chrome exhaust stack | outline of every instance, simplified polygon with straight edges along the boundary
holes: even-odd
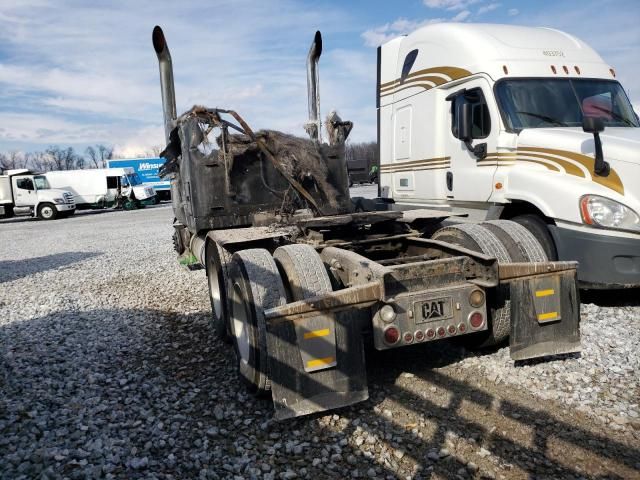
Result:
[[[320,143],[322,140],[321,128],[320,109],[319,83],[318,64],[320,56],[322,52],[322,38],[320,30],[316,32],[308,54],[307,61],[307,76],[308,98],[309,121],[305,125],[305,129],[313,141]]]
[[[167,145],[170,140],[170,133],[173,127],[173,122],[177,119],[176,106],[172,62],[169,50],[161,27],[155,26],[153,30],[152,37],[153,44],[159,63],[160,79],[166,139]]]

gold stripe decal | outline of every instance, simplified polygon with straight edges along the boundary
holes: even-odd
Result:
[[[380,171],[384,173],[395,173],[403,171],[413,171],[431,169],[449,168],[450,164],[450,157],[433,157],[435,158],[399,162],[395,162],[391,164],[383,165],[380,167]]]
[[[336,359],[333,357],[324,357],[326,358],[321,358],[308,361],[307,362],[307,368],[312,368],[316,367],[323,366],[333,363]]]
[[[327,329],[319,329],[321,330],[316,330],[304,333],[303,338],[304,340],[320,337],[328,336],[331,330]]]
[[[384,83],[379,86],[379,95],[382,97],[394,94],[406,89],[416,87],[421,87],[427,90],[445,83],[472,75],[470,71],[461,68],[448,66],[441,66],[421,70],[411,73],[402,81],[399,79]]]
[[[555,312],[551,312],[540,314],[538,314],[537,318],[539,322],[551,321],[557,319],[558,317],[558,313],[554,311]]]
[[[520,162],[532,163],[542,165],[548,169],[560,172],[558,166],[563,168],[567,174],[588,179],[583,168],[589,173],[592,181],[624,195],[624,187],[620,178],[616,171],[612,168],[607,178],[595,174],[595,159],[589,156],[569,151],[536,147],[519,147],[516,152],[489,152],[483,161],[478,162],[478,166],[513,166]]]
[[[556,294],[555,293],[554,289],[548,289],[544,290],[539,290],[535,292],[535,296],[538,297],[544,297],[552,295]]]

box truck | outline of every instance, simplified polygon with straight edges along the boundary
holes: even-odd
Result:
[[[575,262],[549,262],[542,246],[527,229],[511,221],[443,227],[442,222],[450,213],[429,210],[356,212],[349,194],[345,142],[353,124],[331,113],[327,122],[328,144],[321,141],[317,68],[322,46],[321,34],[317,31],[307,59],[309,118],[306,139],[268,130],[255,133],[236,111],[197,106],[177,116],[171,58],[162,29],[155,27],[152,38],[159,64],[167,146],[162,155],[167,161],[162,173],[171,176],[174,217],[174,245],[182,264],[206,269],[212,311],[211,322],[217,335],[233,341],[239,378],[255,393],[272,396],[277,420],[350,405],[368,398],[365,342],[380,350],[422,345],[427,356],[430,344],[451,338],[479,348],[510,340],[512,358],[517,360],[580,350],[578,300]],[[221,149],[211,151],[211,134]]]
[[[159,169],[165,164],[165,159],[161,158],[137,158],[135,159],[116,159],[108,160],[107,164],[108,168],[127,167],[133,168],[142,181],[143,185],[153,187],[156,193],[156,201],[171,200],[171,188],[170,181],[160,178],[159,173]]]
[[[463,211],[478,220],[510,219],[524,226],[538,239],[550,259],[577,260],[581,286],[591,288],[640,287],[640,123],[615,72],[589,45],[569,34],[552,29],[502,25],[446,23],[426,26],[408,35],[391,40],[378,48],[377,103],[381,168],[380,193],[399,209],[416,208]]]
[[[36,216],[42,219],[48,220],[71,215],[75,212],[76,207],[73,195],[69,190],[52,188],[44,175],[33,173],[26,169],[8,170],[0,176],[0,218],[6,218],[22,214]]]
[[[127,209],[131,209],[155,203],[155,193],[153,187],[142,185],[142,181],[132,168],[109,168],[107,169],[95,169],[56,171],[47,172],[45,176],[51,186],[68,190],[74,195],[75,202],[78,209],[121,207]]]

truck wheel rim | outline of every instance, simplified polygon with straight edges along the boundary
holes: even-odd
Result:
[[[210,292],[212,300],[212,307],[214,311],[214,315],[219,319],[222,319],[222,298],[219,280],[214,263],[212,258],[211,261],[211,275],[209,275],[209,280]]]
[[[232,317],[233,325],[233,330],[238,352],[240,359],[243,363],[248,364],[250,351],[249,334],[249,314],[246,302],[243,301],[243,297],[240,286],[236,283],[234,286],[234,293],[232,305],[232,309],[233,313]]]
[[[45,218],[49,218],[52,216],[53,212],[51,207],[46,206],[42,208],[42,214]]]

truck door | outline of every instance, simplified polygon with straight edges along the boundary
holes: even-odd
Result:
[[[12,177],[13,185],[15,205],[19,207],[22,206],[35,206],[37,203],[37,196],[34,183],[32,177]]]
[[[490,86],[485,79],[480,78],[472,80],[465,84],[464,88],[454,92],[447,97],[450,106],[444,110],[446,116],[444,120],[450,127],[445,134],[446,139],[445,144],[446,154],[450,157],[451,165],[446,177],[447,199],[457,203],[479,202],[487,202],[493,190],[493,178],[496,168],[495,162],[480,161],[484,158],[482,151],[489,153],[495,152],[499,127],[498,113]],[[470,138],[467,142],[460,138],[462,131],[463,111],[467,103]]]

